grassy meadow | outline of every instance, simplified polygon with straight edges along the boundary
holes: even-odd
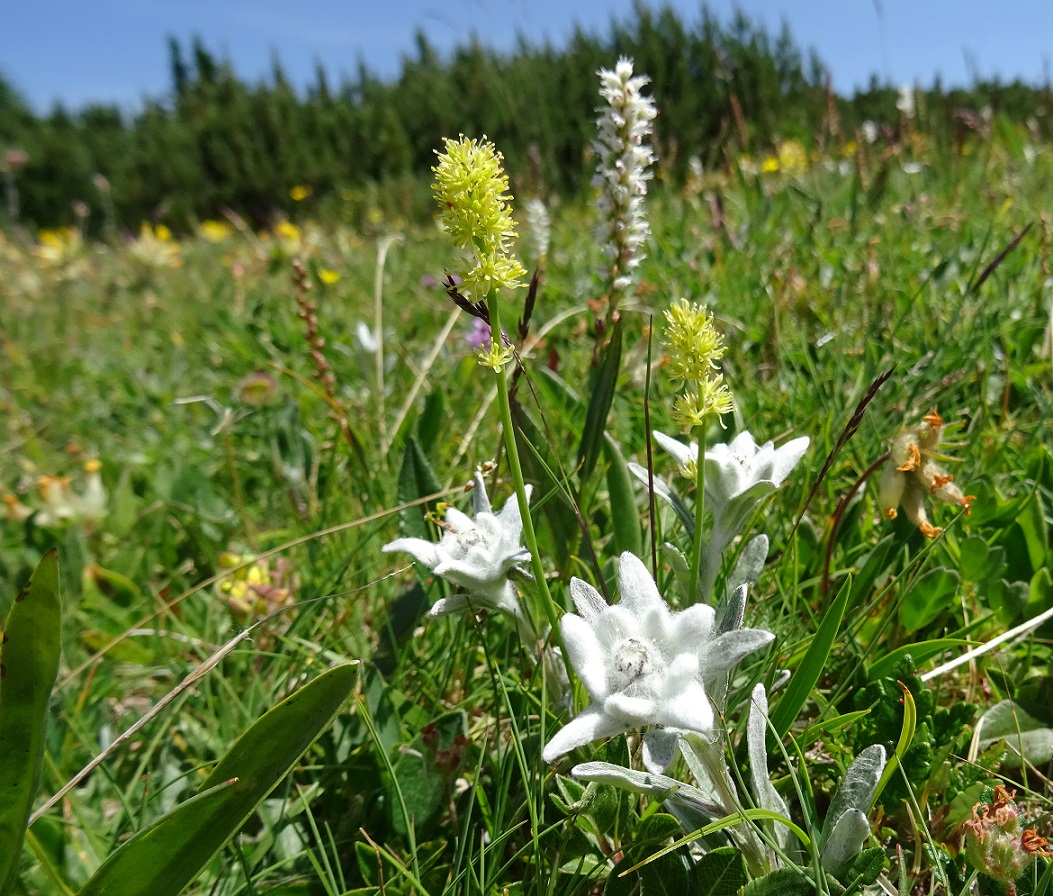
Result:
[[[525,334],[517,329],[526,289],[505,293],[501,319],[523,362],[505,367],[541,563],[558,615],[571,610],[572,576],[617,600],[619,555],[636,551],[673,607],[690,606],[665,541],[690,556],[695,486],[647,433],[680,434],[661,344],[667,309],[681,297],[708,305],[727,346],[720,364],[735,410],[698,431],[709,448],[748,429],[758,443],[810,438],[802,460],[752,512],[715,573],[721,595],[754,534],[768,535],[745,602],[745,625],[775,636],[732,668],[716,744],[744,813],[690,825],[655,791],[572,776],[575,763],[598,761],[640,770],[640,736],[620,733],[545,763],[542,748],[591,698],[547,654],[544,663],[508,613],[469,610],[430,619],[427,608],[457,589],[405,553],[381,551],[397,537],[440,538],[446,504],[472,515],[468,485],[481,467],[494,510],[516,503],[493,372],[476,360],[472,320],[441,287],[455,255],[442,229],[373,216],[364,228],[283,224],[266,234],[223,220],[179,239],[160,227],[94,244],[69,231],[0,236],[0,618],[46,552],[57,547],[62,606],[61,661],[43,735],[38,808],[99,755],[105,758],[29,825],[9,892],[31,894],[166,892],[125,875],[89,884],[107,857],[194,796],[234,741],[280,702],[330,669],[352,661],[348,698],[310,718],[321,734],[295,750],[245,824],[214,833],[218,853],[191,877],[193,894],[618,894],[1053,893],[1053,785],[1053,682],[1051,262],[1052,149],[1007,126],[952,151],[915,138],[732,160],[675,188],[656,177],[645,205],[653,236],[612,328],[592,205],[550,202],[551,238],[543,259],[515,188],[520,262],[543,273]],[[935,410],[946,424],[937,456],[971,500],[971,509],[923,496],[936,537],[926,537],[905,513],[883,516],[877,488],[891,439]],[[825,867],[820,829],[854,757],[876,743],[886,756],[862,803],[863,841],[851,859]],[[967,844],[966,822],[996,815],[1003,832],[1034,831],[1019,866]],[[789,848],[752,782],[765,739],[771,780],[800,836]],[[650,497],[625,463],[636,462],[684,495],[680,508]],[[946,671],[938,667],[1045,613],[1046,621]],[[764,683],[772,713],[747,743],[750,692]],[[250,753],[288,752],[296,725],[275,725]],[[604,428],[588,412],[602,388],[612,390]],[[682,755],[667,774],[698,785],[697,768]],[[525,602],[539,601],[537,576],[512,577]],[[163,828],[163,855],[182,856],[179,835]],[[616,327],[622,355],[611,373],[609,341]],[[139,858],[143,881],[162,861]],[[583,436],[594,467],[580,470]]]

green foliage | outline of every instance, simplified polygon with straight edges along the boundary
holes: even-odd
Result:
[[[672,8],[637,5],[625,21],[613,20],[605,36],[576,30],[564,47],[522,41],[507,57],[485,47],[475,38],[443,53],[418,32],[414,55],[404,57],[399,75],[386,83],[364,68],[335,86],[321,67],[306,91],[296,91],[277,60],[267,81],[248,85],[196,38],[188,48],[174,38],[169,41],[171,96],[149,100],[133,115],[105,105],[33,116],[9,83],[0,79],[0,143],[24,149],[29,160],[17,175],[22,220],[41,228],[76,223],[70,198],[88,203],[92,231],[114,237],[117,226],[135,230],[141,221],[163,220],[180,231],[230,210],[259,226],[267,226],[280,216],[324,215],[367,224],[378,206],[389,216],[418,218],[430,213],[424,184],[442,136],[487,134],[502,149],[524,195],[576,194],[589,183],[596,71],[624,54],[634,58],[637,72],[649,74],[660,109],[657,144],[664,178],[682,183],[695,156],[708,170],[737,152],[765,153],[781,139],[825,146],[853,133],[866,120],[883,123],[889,136],[902,130],[894,87],[875,84],[849,98],[836,98],[836,117],[828,117],[825,68],[820,59],[801,50],[786,27],[772,35],[739,10],[726,25],[704,7],[697,21],[683,21]],[[1025,84],[978,81],[970,90],[944,91],[938,83],[922,97],[916,128],[942,145],[962,148],[968,136],[961,111],[991,108],[1006,121],[1048,130],[1050,93]],[[872,206],[888,183],[888,162],[866,192]],[[295,186],[308,186],[311,196],[298,202],[289,192]]]
[[[45,752],[45,735],[50,694],[58,672],[61,648],[62,608],[57,554],[53,549],[43,557],[24,589],[18,594],[0,635],[0,796],[0,893],[8,893],[16,878],[25,830],[40,781]]]

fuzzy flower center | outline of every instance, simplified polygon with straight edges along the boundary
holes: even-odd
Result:
[[[613,661],[608,672],[608,683],[612,693],[625,692],[633,694],[649,690],[649,683],[660,677],[666,665],[660,652],[652,642],[633,637],[629,637],[615,644],[612,650]]]

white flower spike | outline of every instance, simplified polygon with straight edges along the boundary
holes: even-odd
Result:
[[[594,588],[579,579],[571,579],[571,594],[580,615],[569,613],[561,618],[561,632],[570,662],[593,702],[556,734],[544,748],[543,758],[548,763],[587,743],[648,726],[667,728],[645,734],[645,754],[671,757],[665,743],[672,732],[693,732],[709,738],[714,732],[714,715],[705,687],[706,680],[727,671],[745,655],[769,643],[775,636],[763,630],[745,629],[715,637],[713,608],[700,603],[678,612],[670,610],[642,561],[630,553],[623,553],[619,562],[620,603],[610,606]]]
[[[408,553],[434,573],[465,591],[438,600],[428,615],[435,617],[483,606],[521,616],[521,608],[508,576],[530,557],[528,550],[521,545],[522,521],[517,501],[513,495],[498,514],[493,513],[481,474],[476,472],[473,493],[474,519],[453,507],[447,508],[444,534],[437,544],[418,538],[399,538],[384,546],[383,552],[401,551]]]

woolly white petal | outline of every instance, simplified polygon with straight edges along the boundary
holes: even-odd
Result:
[[[594,704],[572,720],[553,736],[544,749],[542,755],[544,762],[550,763],[574,749],[600,739],[605,739],[628,730],[625,725],[604,713],[600,707]]]
[[[650,605],[665,606],[654,580],[641,560],[629,552],[625,552],[619,558],[619,580],[621,592],[621,599],[619,605],[635,615],[641,616]]]
[[[572,599],[580,615],[590,623],[597,619],[609,606],[597,590],[587,583],[577,578],[572,578],[570,584],[570,591]]]
[[[423,539],[406,537],[397,539],[381,547],[383,552],[403,552],[408,553],[431,570],[440,563],[436,545]]]
[[[568,658],[582,684],[594,701],[602,701],[608,696],[607,671],[607,658],[594,629],[584,620],[573,614],[565,614],[560,621],[561,631]]]

